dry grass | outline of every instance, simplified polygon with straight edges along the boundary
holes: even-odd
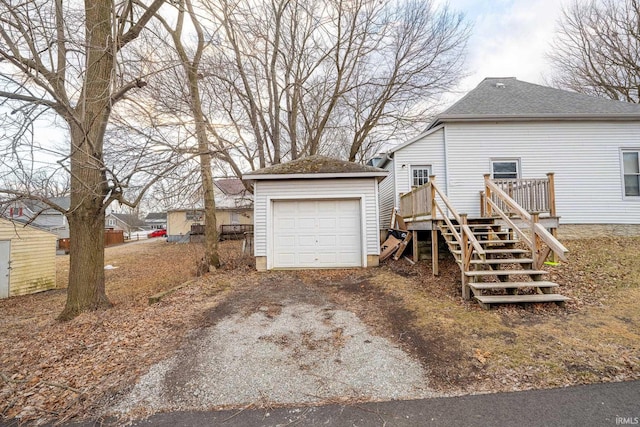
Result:
[[[83,314],[68,322],[60,323],[55,318],[63,309],[66,292],[62,289],[0,301],[0,415],[11,418],[15,417],[36,422],[53,418],[63,420],[87,414],[130,386],[152,364],[163,359],[182,343],[188,331],[197,327],[206,308],[217,303],[228,287],[224,271],[218,274],[219,280],[204,279],[150,307],[147,301],[149,296],[191,279],[202,250],[201,245],[169,244],[159,239],[155,241],[107,248],[104,262],[119,268],[106,271],[106,292],[114,307],[108,310]],[[222,258],[232,265],[242,258],[236,246],[223,245],[221,247]],[[68,270],[68,255],[57,259],[59,289],[65,287]]]
[[[431,372],[431,386],[450,393],[517,390],[640,378],[640,313],[636,302],[640,297],[640,237],[566,241],[571,252],[570,263],[550,268],[551,278],[561,284],[560,292],[574,298],[564,307],[533,305],[524,308],[509,306],[486,312],[460,297],[458,266],[443,259],[440,277],[432,277],[429,263],[388,262],[379,269],[255,273],[251,257],[241,256],[238,242],[226,242],[220,245],[224,268],[199,280],[149,307],[147,297],[193,278],[201,249],[198,245],[170,245],[161,240],[107,249],[105,262],[119,268],[107,272],[107,294],[115,306],[109,310],[84,314],[69,322],[59,323],[54,319],[64,306],[67,257],[58,257],[58,290],[0,301],[0,415],[25,420],[65,420],[93,413],[125,392],[152,364],[170,355],[188,339],[192,331],[215,322],[226,314],[224,307],[243,298],[260,299],[261,284],[280,283],[280,292],[316,292],[318,298],[328,298],[356,312],[373,330],[394,340],[421,360]],[[261,301],[246,300],[247,307],[260,307]]]
[[[453,392],[475,392],[543,388],[595,382],[618,381],[640,378],[640,311],[637,306],[640,295],[640,265],[637,261],[640,250],[640,238],[613,238],[607,239],[567,241],[567,245],[571,252],[570,263],[548,269],[552,279],[561,285],[559,292],[573,298],[563,309],[554,305],[507,306],[489,311],[482,310],[476,305],[461,300],[457,282],[458,269],[449,262],[444,269],[444,277],[434,278],[424,266],[416,266],[418,275],[408,279],[379,276],[372,281],[386,293],[402,300],[404,305],[414,316],[412,327],[423,335],[441,334],[460,352],[453,361],[459,381],[439,384],[441,389]]]

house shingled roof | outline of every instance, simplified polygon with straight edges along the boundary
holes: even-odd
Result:
[[[116,213],[112,212],[110,215],[116,218],[129,226],[141,226],[145,225],[143,220],[140,219],[137,215],[131,214],[126,214]]]
[[[235,178],[223,178],[215,180],[215,184],[221,192],[227,195],[233,196],[234,195],[240,195],[246,193],[247,191],[241,179]]]
[[[167,213],[165,212],[151,212],[146,215],[145,220],[166,220],[167,218]]]
[[[632,119],[640,120],[640,105],[626,102],[595,97],[583,94],[539,85],[517,80],[514,76],[506,78],[486,78],[476,87],[449,108],[439,115],[428,128],[433,128],[439,123],[456,120],[509,119],[534,119],[573,118]]]
[[[328,175],[339,174],[375,174],[384,172],[386,174],[384,170],[370,166],[368,166],[319,155],[313,155],[294,160],[289,162],[275,165],[264,168],[245,174],[246,176],[261,175],[267,176],[270,175],[320,175],[324,174]]]

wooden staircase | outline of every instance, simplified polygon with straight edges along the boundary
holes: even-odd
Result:
[[[482,307],[488,309],[497,304],[540,303],[555,303],[561,305],[570,298],[553,292],[559,285],[543,279],[549,273],[540,269],[541,261],[536,263],[534,254],[512,230],[503,228],[495,218],[487,218],[467,219],[465,215],[460,215],[461,225],[458,220],[438,220],[436,224],[461,269],[463,295],[465,299],[475,298]],[[476,249],[472,249],[469,239]],[[465,251],[463,245],[468,245]]]

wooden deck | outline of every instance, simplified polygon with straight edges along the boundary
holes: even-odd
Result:
[[[400,215],[413,235],[414,245],[414,260],[416,255],[418,231],[431,231],[433,275],[438,275],[438,234],[442,235],[461,270],[461,291],[464,299],[474,298],[483,308],[490,308],[492,304],[507,304],[543,302],[563,303],[569,298],[550,292],[558,284],[544,280],[547,272],[541,269],[547,258],[566,260],[567,249],[556,239],[559,218],[556,213],[553,174],[548,174],[546,179],[519,180],[492,180],[485,174],[485,189],[480,192],[481,216],[471,219],[465,214],[459,214],[443,192],[438,187],[434,176],[430,176],[430,182],[400,197]]]

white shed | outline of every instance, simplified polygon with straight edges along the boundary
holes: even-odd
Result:
[[[57,235],[34,227],[11,221],[0,219],[0,298],[28,294],[55,288],[56,270],[55,260]]]
[[[242,179],[254,181],[254,250],[257,270],[311,268],[337,268],[377,266],[379,259],[378,182],[388,174],[385,170],[316,155],[261,169],[244,175]]]

